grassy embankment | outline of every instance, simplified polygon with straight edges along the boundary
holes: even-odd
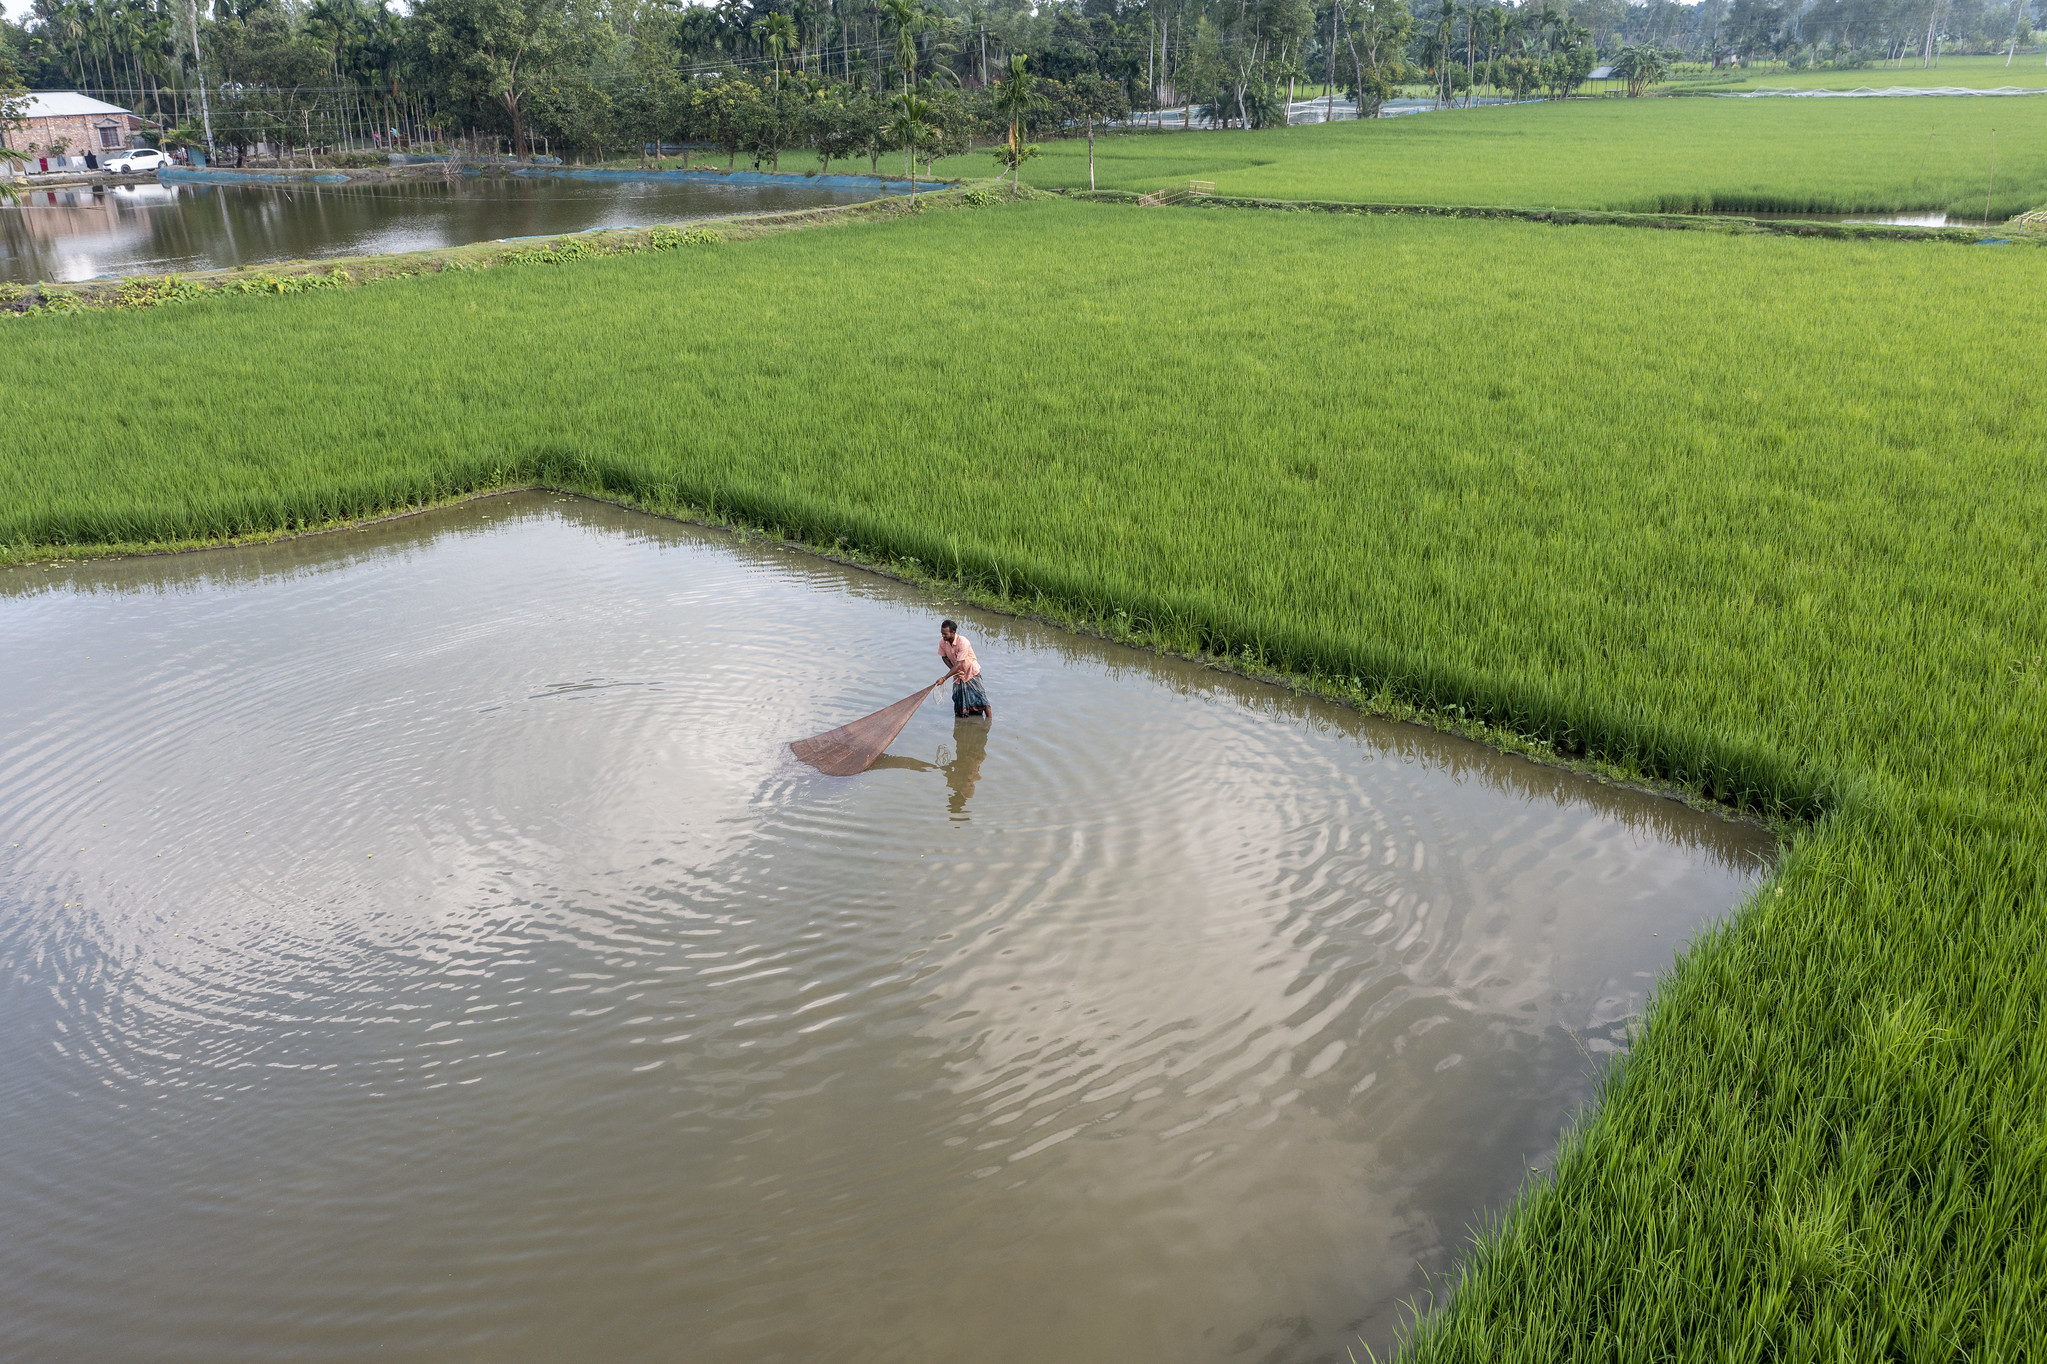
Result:
[[[1990,190],[1993,223],[2047,202],[2047,96],[2005,98],[1588,100],[1443,111],[1397,118],[1269,130],[1097,136],[1097,186],[1146,192],[1193,179],[1212,180],[1224,195],[1395,204],[1484,205],[1637,211],[1826,212],[1941,210],[1979,222]],[[1086,188],[1086,142],[1064,140],[1044,143],[1043,156],[1025,166],[1024,181],[1045,188]],[[987,176],[993,160],[977,153],[938,161],[937,172],[948,177]],[[1990,130],[1997,131],[1996,184],[1991,187]]]
[[[533,479],[759,523],[1109,622],[1163,645],[1231,652],[1384,699],[1439,708],[1811,825],[1761,896],[1692,947],[1659,988],[1643,1036],[1555,1170],[1467,1260],[1462,1288],[1410,1349],[1414,1360],[2012,1358],[2047,1340],[2047,601],[2038,536],[2047,519],[2047,412],[2029,356],[2047,264],[2040,252],[1587,230],[1429,219],[1257,215],[1035,203],[577,265],[419,277],[360,292],[76,315],[13,331],[0,355],[0,392],[123,357],[121,404],[14,404],[0,466],[0,538],[16,559],[40,546],[218,536],[372,514],[475,488]]]

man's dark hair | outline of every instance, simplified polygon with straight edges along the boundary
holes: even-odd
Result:
[[[957,630],[956,622],[950,619],[942,620],[941,628],[946,629]]]

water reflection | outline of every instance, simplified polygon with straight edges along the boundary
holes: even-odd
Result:
[[[0,205],[0,281],[79,280],[98,276],[193,271],[288,260],[410,251],[504,238],[644,224],[720,214],[802,208],[870,199],[875,191],[812,186],[793,176],[787,185],[731,184],[712,179],[623,181],[472,177],[452,182],[437,179],[323,185],[310,183],[233,185],[137,183],[26,190],[20,205]]]
[[[964,821],[969,817],[968,803],[973,797],[987,754],[992,722],[976,717],[955,717],[952,744],[940,747],[935,761],[928,761],[904,754],[885,753],[871,766],[870,771],[909,771],[942,773],[948,792],[948,811],[954,819]]]
[[[947,784],[950,792],[949,811],[958,820],[967,816],[967,803],[972,798],[986,758],[992,721],[976,718],[961,718],[955,720],[953,750],[944,763]]]
[[[942,603],[843,567],[591,505],[528,494],[304,541],[192,556],[0,572],[0,651],[25,663],[0,698],[0,1136],[12,1173],[0,1186],[0,1356],[214,1360],[225,1356],[981,1360],[1340,1360],[1360,1334],[1381,1352],[1399,1307],[1545,1156],[1684,936],[1740,899],[1772,855],[1761,831],[1248,682]],[[781,745],[897,698],[927,676],[930,633],[958,615],[1003,689],[1001,733],[927,705],[888,764],[853,781],[818,777]]]

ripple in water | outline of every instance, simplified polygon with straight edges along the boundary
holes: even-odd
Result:
[[[1773,855],[1759,831],[1250,684],[1003,619],[966,615],[999,711],[992,728],[927,707],[876,773],[842,782],[795,765],[780,745],[895,699],[934,673],[938,605],[868,575],[592,505],[528,494],[294,545],[0,575],[0,649],[22,661],[0,710],[0,1140],[10,1171],[0,1186],[0,1355],[40,1358],[942,1360],[1339,1360],[1359,1336],[1382,1350],[1399,1310],[1547,1154],[1684,935],[1739,901]]]

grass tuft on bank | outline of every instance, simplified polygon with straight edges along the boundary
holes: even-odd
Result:
[[[0,390],[15,394],[118,355],[129,376],[118,405],[15,404],[0,465],[0,545],[16,561],[83,547],[275,532],[530,480],[747,521],[1060,611],[1135,621],[1153,637],[1402,698],[1784,818],[1807,820],[1779,876],[1661,982],[1640,1040],[1554,1168],[1470,1254],[1455,1294],[1407,1346],[1413,1360],[2023,1358],[2047,1339],[2047,595],[2037,529],[2047,522],[2047,405],[2024,358],[2047,268],[2041,252],[1405,218],[1155,210],[1051,201],[580,263],[575,270],[492,270],[396,280],[373,290],[45,319],[0,349]]]

